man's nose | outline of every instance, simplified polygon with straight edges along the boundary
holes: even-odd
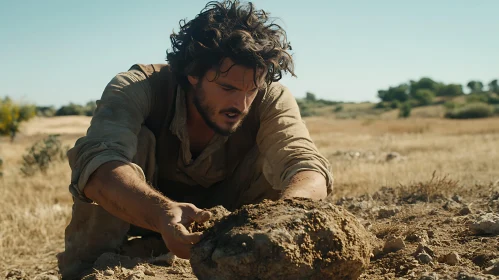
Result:
[[[248,96],[249,95],[244,92],[238,92],[235,96],[233,102],[233,106],[237,109],[242,113],[243,113],[247,110],[249,103],[248,105],[249,100]]]

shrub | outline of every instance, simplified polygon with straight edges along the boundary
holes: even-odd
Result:
[[[14,102],[9,98],[7,97],[0,101],[0,135],[8,135],[15,136],[15,134],[19,129],[19,124],[30,119],[36,115],[36,107],[32,105],[26,104],[19,104]]]
[[[414,99],[417,100],[418,104],[423,106],[432,104],[433,101],[435,97],[435,93],[431,90],[427,89],[419,89],[415,92],[414,97]]]
[[[399,108],[401,105],[400,101],[396,100],[394,101],[390,104],[390,108],[395,109]]]
[[[445,118],[458,119],[485,118],[493,115],[493,107],[487,104],[483,103],[470,103],[472,104],[467,104],[462,107],[453,110],[446,113]]]
[[[36,115],[42,117],[51,117],[55,116],[56,112],[56,110],[53,106],[50,106],[46,107],[37,107],[36,110]]]
[[[71,103],[68,105],[63,106],[56,111],[55,115],[57,116],[61,116],[80,115],[84,115],[85,111],[84,107],[80,105],[72,103]]]
[[[45,173],[49,167],[52,162],[57,161],[63,161],[66,157],[66,153],[70,147],[63,147],[58,135],[51,135],[41,140],[36,142],[34,145],[27,149],[27,153],[22,157],[23,161],[20,170],[25,176],[29,176],[34,175],[38,171]]]
[[[454,109],[458,107],[458,104],[452,101],[448,101],[444,103],[444,107],[449,110],[450,110]]]
[[[343,106],[341,105],[339,105],[334,108],[334,112],[339,112],[343,110]]]
[[[412,108],[411,104],[408,102],[404,102],[400,107],[399,113],[399,117],[402,118],[408,118],[410,116]]]

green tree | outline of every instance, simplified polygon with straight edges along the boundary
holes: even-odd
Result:
[[[423,106],[432,104],[435,96],[435,94],[432,90],[426,89],[418,89],[414,95],[413,96],[414,99],[417,100],[418,104]]]
[[[410,96],[414,98],[418,90],[424,89],[434,91],[432,92],[437,92],[441,86],[444,86],[440,83],[439,83],[428,77],[423,77],[418,81],[410,81]]]
[[[475,81],[473,80],[469,82],[468,82],[467,86],[469,89],[470,87],[471,93],[479,93],[483,91],[483,83],[479,81]]]
[[[437,96],[457,96],[465,94],[463,92],[463,90],[462,85],[458,84],[448,84],[440,87],[436,93]]]
[[[85,113],[85,108],[82,106],[77,104],[71,103],[68,105],[63,106],[56,111],[55,115],[58,116],[78,115],[84,115]]]
[[[378,96],[382,101],[387,102],[395,101],[396,100],[402,102],[407,101],[409,98],[409,85],[407,84],[402,84],[400,85],[395,87],[391,87],[390,86],[388,90],[379,90],[378,92]]]
[[[498,93],[499,95],[499,89],[498,80],[496,79],[492,80],[488,85],[489,91],[496,93]]]
[[[316,97],[315,94],[314,94],[310,92],[306,92],[306,96],[305,98],[307,101],[314,102],[316,101]]]

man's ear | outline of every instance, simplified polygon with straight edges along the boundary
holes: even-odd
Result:
[[[189,82],[193,87],[197,85],[199,82],[199,78],[197,77],[188,75],[187,77]]]

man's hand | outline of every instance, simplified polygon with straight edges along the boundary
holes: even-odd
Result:
[[[186,259],[190,258],[190,250],[192,245],[200,241],[202,234],[201,232],[195,233],[191,233],[187,230],[186,226],[194,222],[202,223],[209,220],[212,214],[208,211],[201,210],[194,205],[189,203],[170,202],[168,211],[160,230],[163,239],[168,249],[178,257]]]
[[[185,226],[193,221],[202,222],[209,220],[211,216],[210,212],[201,210],[192,204],[172,201],[151,187],[136,175],[135,171],[128,165],[121,162],[114,161],[103,164],[94,173],[84,189],[85,195],[113,215],[131,224],[160,233],[168,249],[177,256],[181,258],[189,258],[191,245],[200,241],[201,233],[189,233]]]

